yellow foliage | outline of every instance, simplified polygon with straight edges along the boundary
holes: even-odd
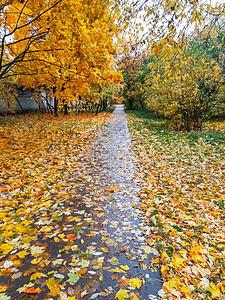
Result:
[[[136,286],[139,290],[142,284],[142,281],[138,278],[132,278],[134,279],[130,279],[129,282],[131,286],[132,287],[136,288]]]
[[[118,300],[123,300],[127,298],[131,298],[130,297],[128,293],[129,291],[125,289],[120,289],[117,293],[115,297],[116,298],[118,298]]]

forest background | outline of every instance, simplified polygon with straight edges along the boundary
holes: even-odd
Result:
[[[50,1],[38,3],[31,1],[3,1],[0,8],[1,18],[0,86],[2,98],[6,100],[5,105],[12,111],[18,101],[16,88],[30,90],[39,107],[57,115],[58,109],[63,107],[66,114],[69,106],[80,106],[84,110],[104,110],[112,97],[120,100],[123,98],[127,108],[139,107],[154,111],[168,119],[172,128],[178,130],[201,129],[203,123],[207,118],[224,113],[224,3],[210,4],[206,1],[153,1],[132,1],[127,4],[122,1]]]

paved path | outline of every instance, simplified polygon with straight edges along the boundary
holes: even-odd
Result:
[[[141,211],[135,208],[134,204],[138,204],[139,200],[137,196],[140,189],[138,178],[136,173],[135,159],[131,149],[131,140],[127,125],[125,113],[122,105],[118,105],[113,114],[111,121],[104,127],[99,136],[91,147],[88,158],[82,160],[81,167],[79,171],[79,177],[82,178],[84,173],[89,186],[85,185],[81,189],[82,199],[92,199],[87,201],[86,205],[94,200],[99,217],[98,224],[100,224],[98,238],[93,237],[92,244],[95,239],[100,247],[108,247],[109,253],[103,253],[104,260],[101,268],[103,279],[94,294],[99,299],[110,299],[110,292],[106,298],[97,294],[106,289],[115,293],[119,288],[118,280],[123,276],[127,278],[135,278],[144,279],[145,283],[137,293],[140,299],[156,299],[153,297],[162,287],[159,271],[151,269],[151,256],[158,252],[146,242],[145,236],[150,234],[146,225]],[[123,273],[114,273],[111,271],[112,267],[112,257],[117,258],[120,264],[113,266],[113,270],[121,265],[129,266],[129,270]],[[112,187],[116,188],[114,192],[109,191],[114,189]],[[93,218],[91,211],[89,215]]]

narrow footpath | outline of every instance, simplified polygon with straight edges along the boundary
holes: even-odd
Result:
[[[151,263],[151,256],[158,254],[156,250],[146,242],[147,238],[150,234],[148,227],[144,222],[142,212],[136,208],[139,203],[138,194],[140,190],[139,181],[136,172],[135,158],[131,148],[131,140],[127,125],[124,109],[122,105],[118,105],[114,112],[110,121],[100,132],[99,136],[89,150],[89,155],[81,160],[80,168],[77,174],[78,178],[84,179],[90,184],[81,184],[80,189],[80,193],[82,201],[81,206],[85,209],[83,200],[86,199],[86,204],[90,209],[90,213],[89,217],[93,218],[99,226],[95,236],[91,240],[90,242],[86,241],[85,246],[90,247],[93,243],[104,251],[101,253],[97,253],[103,260],[101,264],[101,276],[98,287],[94,293],[93,298],[89,297],[88,299],[108,299],[114,299],[116,293],[121,287],[125,290],[128,279],[137,278],[141,280],[141,286],[139,290],[133,291],[140,299],[156,299],[158,292],[162,287],[162,283],[159,270],[153,267]],[[93,208],[93,200],[94,202],[94,214],[91,212]]]

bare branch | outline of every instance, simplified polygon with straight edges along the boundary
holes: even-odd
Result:
[[[38,37],[39,35],[39,37],[47,34],[47,32],[44,32],[37,34],[33,36],[27,37],[13,42],[6,44],[5,43],[5,47],[7,47],[21,42],[27,40]],[[1,45],[0,47],[2,47]]]
[[[20,12],[16,25],[17,28],[19,23],[19,22],[25,8],[28,2],[28,0],[26,0],[22,9]]]
[[[15,73],[1,77],[1,79],[3,79],[16,76],[21,76],[19,75],[23,76],[27,76],[26,75],[30,76],[37,75],[37,71],[36,73]]]

